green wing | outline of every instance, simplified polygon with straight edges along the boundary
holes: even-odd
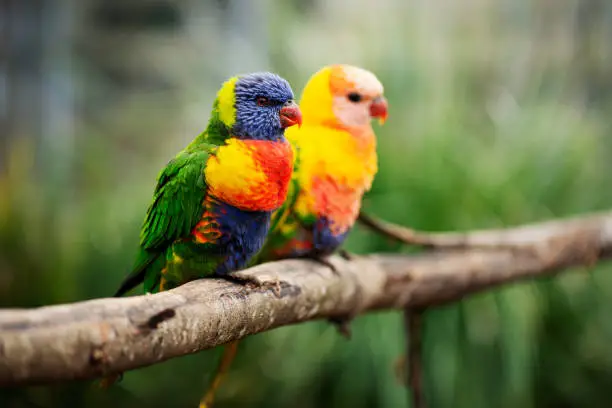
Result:
[[[170,162],[160,175],[154,196],[154,200],[147,213],[140,237],[141,245],[144,249],[151,250],[165,249],[178,238],[187,236],[200,219],[202,212],[202,203],[206,190],[206,184],[204,178],[204,169],[211,150],[207,150],[190,153],[182,153]]]
[[[145,280],[145,290],[150,291],[158,282],[160,278],[160,273],[165,263],[165,252],[177,239],[188,236],[202,216],[202,203],[206,194],[206,185],[204,177],[204,169],[208,158],[215,145],[199,145],[197,151],[184,151],[171,160],[159,175],[157,185],[155,189],[153,202],[148,209],[142,228],[140,236],[140,249],[132,272],[127,276],[114,296],[120,296]]]

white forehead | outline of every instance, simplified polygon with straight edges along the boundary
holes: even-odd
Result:
[[[364,69],[355,66],[345,65],[343,68],[346,80],[354,85],[356,91],[366,94],[376,95],[384,93],[383,86],[374,74]]]

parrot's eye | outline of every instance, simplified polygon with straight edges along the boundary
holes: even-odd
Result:
[[[260,97],[257,97],[257,105],[260,106],[270,106],[270,100],[267,98],[262,96],[258,96]]]
[[[354,103],[360,102],[362,98],[360,94],[355,92],[354,92],[347,94],[347,98],[352,102],[356,102]]]

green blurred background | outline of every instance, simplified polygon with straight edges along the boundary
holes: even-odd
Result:
[[[141,223],[160,168],[205,127],[216,90],[223,79],[236,73],[270,69],[289,79],[298,95],[308,77],[325,64],[344,61],[373,70],[385,85],[391,116],[383,129],[375,125],[379,139],[380,171],[364,205],[367,211],[396,222],[426,230],[459,230],[505,226],[612,208],[612,3],[605,0],[379,0],[207,1],[65,0],[54,1],[7,0],[0,3],[0,273],[0,307],[29,307],[110,296],[132,264]],[[514,284],[427,312],[425,338],[427,394],[431,407],[483,408],[488,407],[612,407],[612,267],[603,265],[590,274],[578,269],[556,277]],[[313,322],[258,335],[242,342],[238,359],[219,394],[217,407],[408,407],[407,392],[394,377],[393,363],[405,347],[400,312],[387,312],[360,317],[354,324],[352,341],[343,340],[328,324]],[[211,350],[127,373],[121,383],[108,392],[92,391],[89,381],[58,386],[0,390],[0,407],[124,407],[157,406],[195,407],[221,351]],[[350,236],[349,249],[361,253],[405,250],[358,228]]]

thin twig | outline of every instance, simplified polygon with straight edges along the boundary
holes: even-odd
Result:
[[[227,374],[232,363],[235,358],[238,349],[239,341],[236,340],[229,343],[225,346],[218,368],[215,372],[214,377],[210,385],[205,394],[200,401],[199,408],[212,408],[216,394],[216,393],[223,380]]]
[[[517,236],[518,229],[514,228],[461,232],[441,232],[436,233],[419,231],[385,221],[362,211],[359,215],[358,221],[367,228],[395,241],[409,245],[418,246],[430,249],[469,249],[498,250],[504,249],[513,250],[520,250],[531,243],[528,234],[523,234],[521,230]]]

